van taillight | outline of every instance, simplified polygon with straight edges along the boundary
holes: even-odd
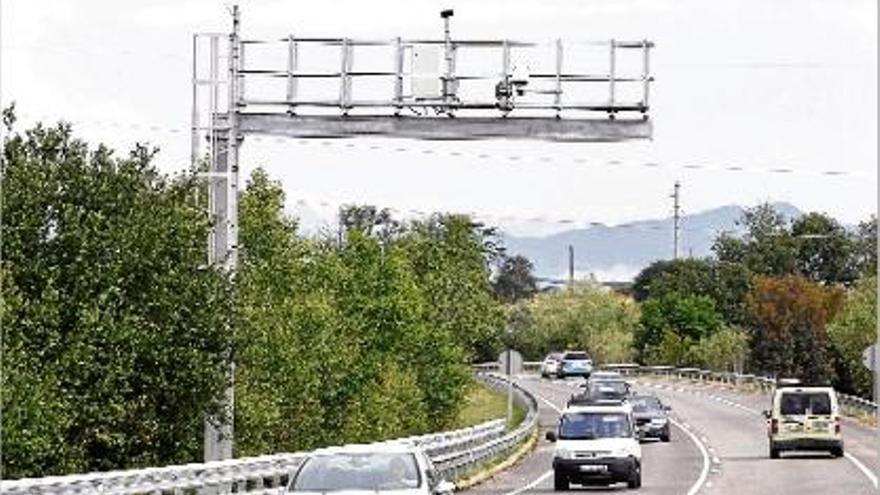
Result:
[[[841,422],[839,417],[836,417],[835,420],[834,430],[835,434],[840,434],[841,432]]]
[[[775,419],[771,419],[771,433],[773,434],[777,434],[778,432],[778,420],[774,418]]]

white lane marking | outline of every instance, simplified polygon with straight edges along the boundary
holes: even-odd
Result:
[[[553,471],[552,469],[540,475],[541,476],[524,486],[512,491],[503,495],[518,495],[521,493],[532,489],[553,475]]]
[[[878,477],[856,457],[848,452],[844,452],[844,456],[863,473],[874,486],[878,488]],[[740,409],[762,417],[762,413],[757,410],[734,401],[729,401],[729,404]],[[690,491],[688,495],[691,495]]]
[[[536,398],[544,403],[554,410],[558,413],[562,414],[562,410],[550,401],[544,397],[538,394],[533,392],[533,394]]]
[[[553,475],[553,470],[551,469],[529,483],[503,495],[518,495],[521,493],[531,490]],[[536,399],[544,403],[556,412],[561,414],[562,410],[560,408],[544,397],[534,392],[532,392]]]
[[[677,421],[670,418],[670,421],[682,431],[687,434],[692,441],[696,444],[703,457],[703,466],[700,475],[694,484],[690,488],[687,493],[687,495],[694,495],[699,492],[699,491],[706,482],[709,473],[710,461],[706,447],[699,438]]]
[[[852,454],[847,452],[843,455],[850,461],[868,478],[875,487],[878,487],[878,479],[876,475]]]

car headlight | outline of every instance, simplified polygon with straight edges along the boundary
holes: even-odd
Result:
[[[620,458],[627,457],[634,455],[630,448],[624,447],[623,447],[612,450],[612,457]]]
[[[557,448],[555,451],[555,457],[561,459],[574,459],[575,455],[574,451],[567,448]]]

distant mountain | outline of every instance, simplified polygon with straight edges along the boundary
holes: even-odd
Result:
[[[521,237],[503,234],[503,240],[509,254],[520,254],[529,258],[534,263],[536,275],[543,278],[564,279],[568,276],[568,246],[573,245],[575,253],[575,271],[578,278],[592,273],[600,281],[619,281],[630,280],[643,268],[655,260],[673,258],[673,218],[639,221],[613,226],[595,226],[583,229],[573,229],[542,237]],[[721,231],[736,231],[736,221],[741,218],[744,208],[734,205],[729,205],[681,217],[680,256],[704,257],[710,255],[713,241]],[[788,218],[798,218],[803,212],[789,203],[773,203],[775,209]]]

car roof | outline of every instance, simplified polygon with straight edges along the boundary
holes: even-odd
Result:
[[[590,379],[618,378],[623,378],[623,375],[618,372],[614,371],[598,371],[591,374]]]
[[[784,387],[780,387],[776,389],[776,394],[793,393],[800,393],[813,392],[835,394],[835,390],[831,387],[825,386],[786,386]]]
[[[571,413],[611,413],[616,412],[628,414],[632,412],[632,407],[628,403],[622,402],[612,402],[614,403],[603,404],[599,403],[589,404],[573,404],[569,405],[563,410],[562,414]]]
[[[313,456],[345,454],[417,454],[421,452],[419,448],[409,443],[398,441],[383,442],[370,444],[356,444],[341,446],[328,447],[315,450],[311,455]]]

